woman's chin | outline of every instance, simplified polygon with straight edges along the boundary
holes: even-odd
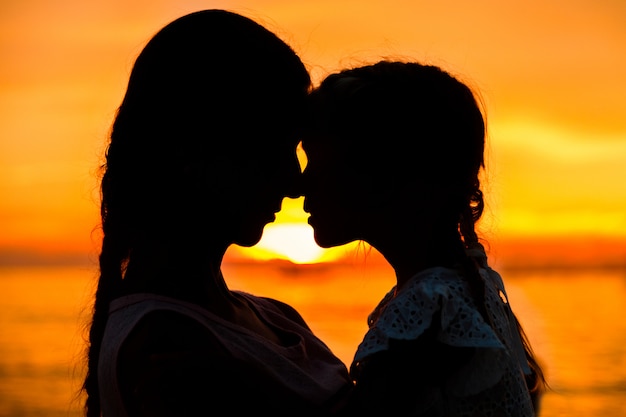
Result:
[[[259,231],[251,232],[247,234],[239,236],[233,243],[239,246],[244,247],[250,247],[254,246],[259,243],[262,237],[263,233],[263,228]]]

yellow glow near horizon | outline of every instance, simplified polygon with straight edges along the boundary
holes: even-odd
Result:
[[[334,248],[321,248],[316,244],[312,227],[307,223],[308,215],[303,209],[303,197],[295,199],[285,198],[282,204],[281,210],[276,216],[276,220],[265,227],[263,235],[259,243],[251,248],[237,248],[236,253],[257,260],[266,260],[279,259],[286,260],[299,264],[331,262],[345,257],[354,247],[358,246],[358,242]],[[298,156],[303,167],[306,163],[305,156],[300,151]]]
[[[313,229],[306,224],[298,223],[280,223],[266,225],[263,236],[260,242],[252,248],[249,248],[244,251],[251,257],[259,260],[282,259],[287,260],[297,264],[305,264],[335,261],[345,255],[346,247],[326,249],[320,247],[315,243],[313,235]]]
[[[492,126],[491,132],[493,159],[488,165],[489,182],[486,197],[496,200],[495,209],[499,232],[509,236],[566,236],[579,235],[626,236],[626,189],[624,182],[626,171],[626,134],[603,134],[599,129],[593,133],[575,130],[567,127],[543,124],[535,120],[500,121]]]

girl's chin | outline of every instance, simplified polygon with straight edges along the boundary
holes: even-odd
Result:
[[[327,235],[314,229],[314,239],[317,245],[321,247],[326,249],[334,247],[343,245],[343,244],[347,243]]]
[[[318,246],[325,248],[330,248],[343,245],[355,240],[356,239],[346,239],[345,236],[341,236],[337,234],[338,228],[336,223],[333,225],[326,226],[315,217],[309,217],[307,221],[309,225],[313,228],[314,234],[314,239]]]

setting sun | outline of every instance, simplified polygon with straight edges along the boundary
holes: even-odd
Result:
[[[249,251],[250,255],[256,259],[286,259],[298,264],[307,263],[315,263],[335,259],[337,258],[326,253],[324,249],[316,245],[313,238],[313,231],[308,225],[299,223],[284,223],[282,224],[271,224],[266,227],[262,238],[258,245]]]
[[[302,197],[297,199],[284,198],[281,211],[277,214],[275,222],[268,224],[265,228],[262,238],[258,244],[250,248],[243,248],[237,247],[235,250],[238,255],[247,257],[257,260],[269,260],[276,259],[287,260],[297,264],[305,264],[336,261],[346,256],[353,248],[357,246],[357,242],[335,248],[326,249],[320,247],[315,243],[313,229],[307,223],[308,214],[302,209],[303,199]],[[303,166],[307,163],[304,154],[299,151],[299,157]]]

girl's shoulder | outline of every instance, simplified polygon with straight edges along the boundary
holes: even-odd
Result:
[[[436,267],[422,271],[414,277],[400,290],[392,289],[381,301],[369,318],[369,329],[357,352],[355,359],[359,360],[378,351],[389,350],[390,340],[416,340],[428,329],[434,330],[437,341],[450,346],[459,347],[494,348],[498,349],[504,347],[495,332],[482,316],[473,299],[470,288],[463,277],[457,270],[443,267]]]

